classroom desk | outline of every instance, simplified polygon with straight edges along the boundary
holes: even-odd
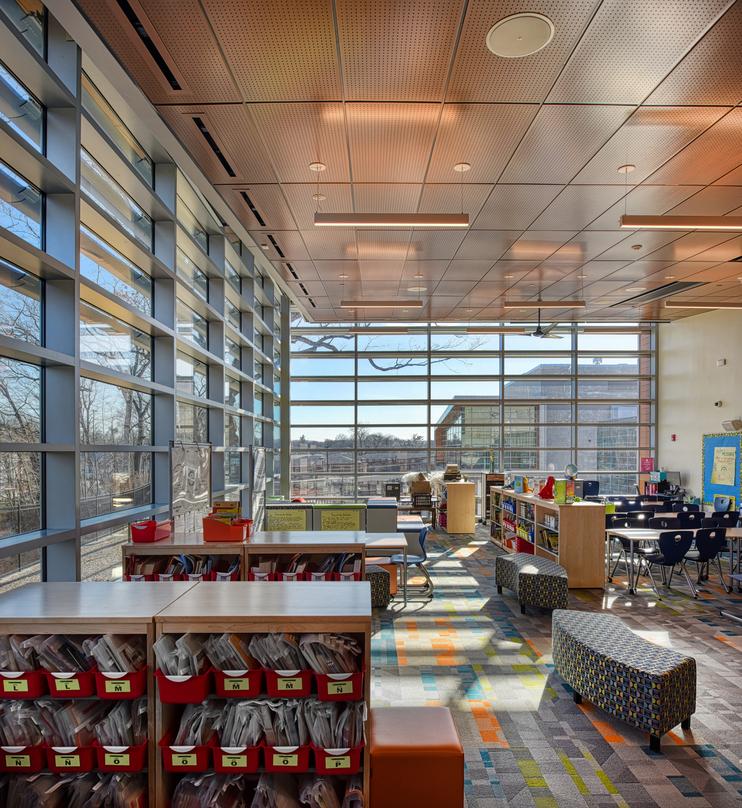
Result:
[[[660,534],[668,531],[657,529],[635,528],[606,529],[606,536],[607,542],[606,553],[607,579],[611,580],[608,574],[610,567],[610,538],[615,537],[629,542],[629,562],[627,571],[628,577],[628,591],[632,594],[636,594],[636,585],[637,575],[635,569],[635,545],[640,542],[658,542]],[[734,558],[736,553],[738,566],[740,557],[740,542],[742,542],[742,528],[726,528],[726,538],[734,547],[730,564],[730,575],[734,574],[735,568]],[[735,578],[732,578],[729,583],[733,586]],[[696,529],[682,528],[694,532]]]
[[[431,527],[434,531],[437,526],[437,497],[433,497],[430,506],[418,507],[413,505],[411,500],[401,500],[398,505],[398,511],[409,511],[412,513],[419,513],[430,512],[431,516]]]

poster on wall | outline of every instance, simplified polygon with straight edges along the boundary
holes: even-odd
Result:
[[[191,513],[208,511],[211,501],[211,444],[170,442],[171,518],[176,518]]]
[[[735,482],[737,458],[737,447],[717,446],[714,447],[713,462],[711,476],[711,482],[716,485],[733,486]]]
[[[742,433],[726,433],[705,434],[702,440],[702,479],[703,483],[702,500],[704,507],[725,510],[739,503],[742,492]]]

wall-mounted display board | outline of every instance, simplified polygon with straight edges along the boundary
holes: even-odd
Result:
[[[742,500],[742,432],[731,433],[703,434],[702,445],[702,479],[703,483],[702,496],[703,505],[713,510],[716,502],[720,498],[727,500],[721,510],[737,510]]]
[[[211,444],[184,443],[177,441],[170,444],[171,517],[179,517],[192,512],[207,511],[211,503]]]
[[[267,503],[265,511],[265,530],[270,531],[280,530],[297,531],[309,531],[312,527],[312,505],[303,503]]]
[[[357,531],[365,529],[365,514],[366,508],[363,503],[347,503],[343,504],[315,504],[313,508],[313,530],[343,531],[348,530]]]

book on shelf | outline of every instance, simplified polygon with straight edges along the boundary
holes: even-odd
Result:
[[[558,534],[546,528],[541,528],[539,532],[540,544],[544,548],[553,553],[558,553],[559,545],[559,538]]]

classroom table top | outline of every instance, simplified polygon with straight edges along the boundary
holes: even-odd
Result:
[[[648,541],[658,541],[661,533],[668,532],[668,529],[628,528],[608,528],[605,533],[631,542]],[[725,536],[728,539],[737,541],[742,540],[742,528],[726,528]],[[679,528],[679,530],[691,531],[694,532],[701,528]]]
[[[394,533],[371,533],[363,531],[310,531],[260,531],[251,536],[247,543],[248,546],[279,545],[315,545],[352,544],[367,545],[377,543],[383,540],[389,540],[393,542],[399,542],[399,536]]]

